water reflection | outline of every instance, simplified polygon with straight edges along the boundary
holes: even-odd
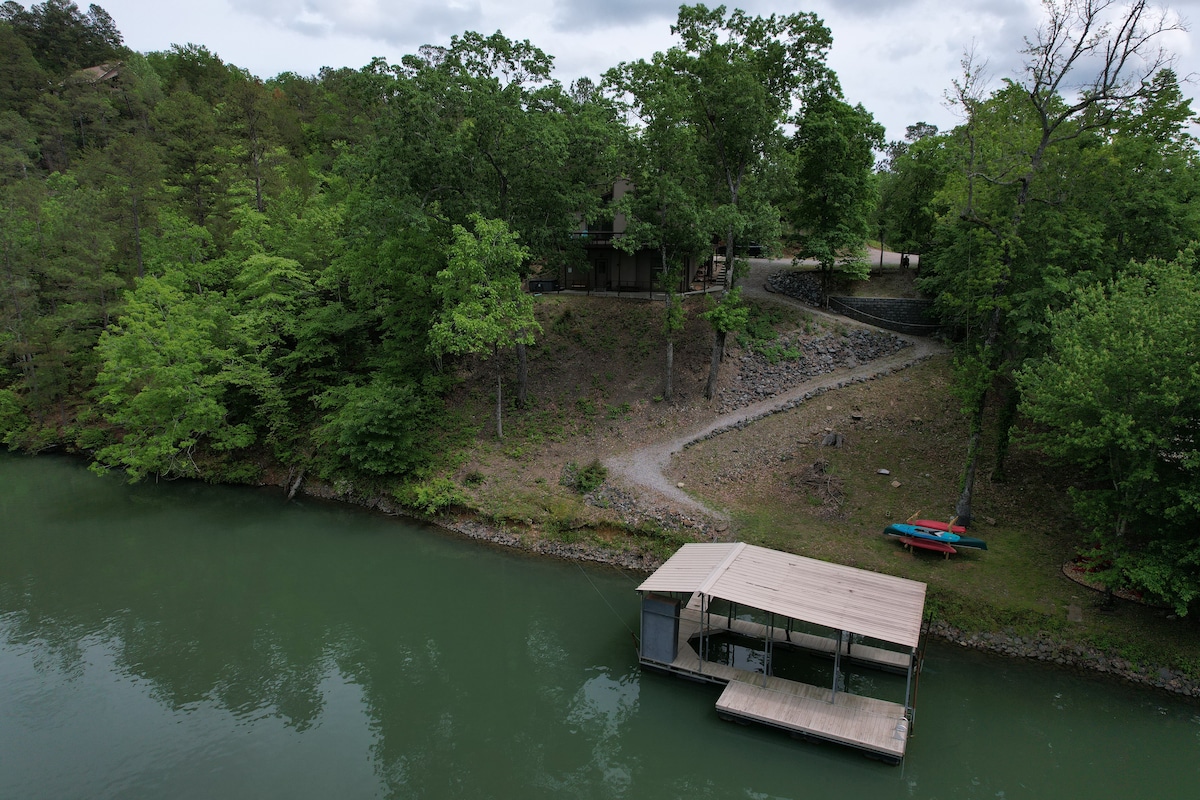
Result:
[[[595,673],[584,682],[573,698],[566,719],[572,734],[582,733],[592,740],[591,755],[592,768],[599,772],[599,780],[611,797],[625,797],[633,785],[634,767],[630,754],[623,753],[624,727],[637,709],[638,691],[637,675],[631,672],[614,679],[607,669],[595,668],[588,671]]]
[[[638,672],[627,628],[637,621],[631,577],[505,553],[336,506],[285,504],[279,495],[188,484],[133,486],[93,477],[66,460],[0,458],[0,717],[0,797],[113,797],[816,797],[834,793],[878,797],[981,795],[1032,796],[1081,789],[1103,798],[1112,786],[1138,793],[1121,771],[1143,761],[1164,788],[1194,786],[1200,778],[1200,718],[1193,706],[932,648],[908,759],[896,770],[837,747],[804,745],[769,730],[718,722],[712,709],[719,689]],[[812,667],[828,677],[830,664]]]

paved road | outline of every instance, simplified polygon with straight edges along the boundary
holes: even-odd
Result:
[[[752,266],[759,264],[771,265],[775,268],[790,267],[793,263],[791,259],[752,259],[748,259]],[[902,254],[890,251],[884,251],[882,262],[883,266],[891,266],[898,267],[901,263]],[[866,247],[866,259],[874,267],[881,263],[879,248]],[[916,254],[909,254],[910,268],[914,269],[918,268],[920,256]],[[817,262],[810,260],[802,263],[811,266],[816,266]]]

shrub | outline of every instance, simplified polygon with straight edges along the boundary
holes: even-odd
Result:
[[[631,406],[627,401],[618,405],[608,405],[606,408],[606,419],[613,420],[624,417],[631,411]]]
[[[11,447],[15,447],[18,440],[25,432],[28,427],[28,423],[21,400],[17,394],[7,389],[0,389],[0,441],[8,443]]]
[[[607,478],[607,468],[597,460],[593,460],[587,467],[580,468],[575,462],[568,462],[564,468],[561,484],[582,494],[590,493],[601,486]]]
[[[395,492],[396,498],[407,506],[430,515],[436,515],[456,505],[465,505],[468,499],[456,483],[444,476],[417,483],[410,483],[403,486]]]

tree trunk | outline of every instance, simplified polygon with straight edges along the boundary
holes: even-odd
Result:
[[[256,204],[256,208],[259,213],[265,213],[265,205],[263,197],[262,179],[261,158],[259,153],[255,151],[252,157],[254,177]]]
[[[673,338],[672,321],[677,287],[666,285],[667,294],[664,306],[665,312],[665,320],[664,329],[666,333],[666,369],[664,393],[663,398],[671,402],[673,395]],[[661,271],[665,284],[669,283],[671,279],[668,267],[666,243],[660,241],[659,247]],[[665,209],[660,209],[660,223],[665,226]]]
[[[980,450],[986,394],[985,390],[979,398],[976,409],[971,417],[967,457],[962,479],[960,496],[955,507],[955,515],[961,525],[968,526],[972,523],[972,510],[973,490],[977,469],[977,464]]]
[[[1016,418],[1020,399],[1020,395],[1011,383],[1007,388],[1005,402],[997,421],[997,439],[995,455],[995,468],[992,474],[992,481],[998,483],[1006,482],[1005,464],[1010,446],[1012,428]]]
[[[725,264],[725,278],[724,285],[726,291],[731,291],[734,286],[734,236],[732,224],[730,225],[727,232]]]
[[[715,395],[719,372],[719,368],[724,348],[724,344],[725,334],[714,331],[713,346],[710,365],[710,372],[706,388],[705,395],[706,399],[712,399]]]
[[[496,417],[497,439],[503,440],[502,415],[502,395],[501,378],[498,374],[497,379],[497,394]]]
[[[522,409],[526,408],[527,399],[528,377],[528,370],[526,344],[519,342],[516,345],[516,351],[518,362],[518,386],[516,402],[517,408]]]
[[[302,468],[299,473],[294,482],[291,484],[290,489],[287,495],[287,500],[290,501],[294,498],[302,483],[306,474],[306,470]]]
[[[140,218],[139,197],[135,192],[133,196],[133,203],[132,207],[133,217],[135,254],[137,266],[137,275],[140,279],[144,277],[144,263],[142,245],[140,235]]]
[[[673,400],[673,340],[669,337],[666,344],[666,371],[665,380],[664,399],[669,402]]]

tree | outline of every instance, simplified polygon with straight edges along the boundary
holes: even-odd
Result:
[[[905,142],[891,142],[886,149],[888,156],[879,177],[879,198],[874,221],[881,231],[881,248],[886,244],[895,252],[928,254],[933,246],[937,211],[935,197],[945,184],[949,165],[947,136],[939,136],[937,126],[919,122],[906,128]]]
[[[0,368],[0,385],[19,386],[27,392],[38,392],[38,364],[33,360],[36,352],[32,339],[38,326],[39,296],[39,234],[44,188],[39,181],[28,180],[0,186],[0,212],[6,222],[0,228],[0,304],[0,353],[5,358]]]
[[[228,390],[238,380],[242,365],[237,341],[230,340],[235,328],[218,296],[190,294],[177,275],[163,278],[144,277],[128,298],[125,313],[103,334],[97,347],[103,366],[96,380],[96,394],[106,419],[121,430],[119,441],[101,449],[95,456],[102,467],[122,467],[133,481],[148,475],[199,477],[202,473],[195,459],[200,451],[225,452],[250,446],[256,434],[249,423],[232,419],[226,402]]]
[[[8,21],[25,40],[36,59],[47,71],[60,76],[71,70],[99,65],[119,57],[124,53],[122,37],[110,15],[102,8],[94,4],[90,5],[88,13],[84,15],[75,3],[64,0],[48,0],[41,4],[34,4],[27,11],[19,4],[10,0],[0,7],[0,20]]]
[[[1116,120],[1108,147],[1098,150],[1087,179],[1107,190],[1088,194],[1093,204],[1091,211],[1103,223],[1106,233],[1106,246],[1117,264],[1154,257],[1168,257],[1184,248],[1200,232],[1200,210],[1194,200],[1200,193],[1200,149],[1192,132],[1196,117],[1189,100],[1182,95],[1176,73],[1166,68],[1153,76],[1149,92]]]
[[[830,91],[823,91],[810,98],[791,142],[795,163],[794,201],[782,203],[792,227],[798,259],[816,259],[821,270],[823,295],[827,296],[829,281],[835,269],[854,279],[862,280],[868,278],[870,266],[862,255],[869,230],[869,220],[875,197],[873,178],[874,150],[883,146],[884,130],[861,105],[852,107]]]
[[[430,349],[436,356],[474,354],[484,358],[499,348],[532,343],[540,327],[534,316],[532,297],[521,290],[520,272],[530,252],[517,242],[518,236],[501,220],[490,220],[478,215],[471,215],[473,232],[457,224],[453,227],[447,267],[438,273],[432,291],[443,305],[430,330]],[[502,438],[502,391],[499,374],[497,380],[497,437]]]
[[[721,360],[726,339],[728,334],[743,329],[748,321],[749,310],[741,301],[741,291],[739,286],[722,295],[720,301],[702,315],[714,328],[713,350],[710,362],[710,371],[705,392],[706,398],[711,399],[715,396],[719,373],[719,364]]]
[[[679,36],[682,44],[654,57],[664,82],[678,84],[679,95],[687,100],[684,119],[700,132],[720,200],[721,235],[725,238],[728,289],[735,285],[735,240],[765,223],[775,228],[768,202],[744,196],[765,159],[782,149],[782,127],[794,105],[813,87],[836,85],[836,80],[823,61],[832,41],[831,33],[813,13],[796,13],[783,16],[753,17],[738,9],[727,16],[724,5],[711,10],[700,4],[681,7],[672,32]]]
[[[627,222],[625,234],[614,241],[616,247],[631,254],[644,249],[658,250],[660,258],[660,282],[666,293],[663,328],[666,345],[664,399],[673,399],[673,365],[675,336],[684,328],[684,312],[678,288],[685,279],[684,267],[710,247],[711,210],[706,198],[706,174],[700,162],[698,131],[692,126],[682,123],[680,87],[658,81],[654,67],[641,61],[608,72],[605,85],[620,96],[637,100],[624,106],[626,111],[635,115],[639,123],[628,139],[624,154],[625,172],[634,186],[616,202],[613,211],[625,215]]]
[[[413,381],[402,378],[393,378],[377,373],[364,385],[349,384],[333,388],[317,400],[321,407],[330,411],[319,437],[328,441],[338,454],[357,470],[376,476],[404,476],[425,465],[431,457],[434,449],[430,432],[437,425],[440,406],[435,394]]]
[[[1011,371],[1024,358],[1022,337],[1043,327],[1038,317],[1022,316],[1046,307],[1046,291],[1062,296],[1064,273],[1053,271],[1039,275],[1043,260],[1028,257],[1046,242],[1029,224],[1038,199],[1053,200],[1042,184],[1049,177],[1063,174],[1057,153],[1077,146],[1089,136],[1110,129],[1122,114],[1159,91],[1152,79],[1172,59],[1156,45],[1162,35],[1182,26],[1168,17],[1152,13],[1144,0],[1120,7],[1112,0],[1047,0],[1045,23],[1027,43],[1024,74],[985,101],[981,96],[983,71],[970,55],[964,62],[964,78],[955,84],[954,98],[966,114],[966,123],[959,128],[962,172],[951,204],[964,226],[956,228],[960,234],[977,227],[993,240],[976,274],[986,276],[986,285],[969,300],[958,291],[960,307],[971,305],[974,318],[957,373],[971,429],[956,516],[969,522],[987,395],[992,386],[1004,387],[1001,442],[1006,442],[1018,397],[1011,389]],[[939,259],[938,274],[925,287],[943,295],[955,267]]]
[[[473,213],[501,221],[520,235],[536,260],[556,259],[566,245],[569,234],[577,225],[576,212],[594,200],[590,187],[571,183],[572,171],[570,138],[573,130],[592,118],[583,105],[571,99],[551,76],[552,58],[527,41],[511,41],[498,32],[488,37],[470,32],[452,38],[449,48],[425,48],[420,56],[405,57],[402,78],[396,82],[397,99],[383,123],[379,151],[382,168],[395,175],[396,184],[412,191],[423,212],[463,226]]]
[[[50,80],[33,55],[25,39],[16,32],[11,24],[0,19],[0,85],[0,111],[14,111],[24,116],[41,94],[50,84]]]
[[[103,192],[83,182],[73,173],[51,175],[45,182],[45,193],[36,217],[36,254],[31,260],[29,273],[37,292],[25,342],[28,361],[23,388],[28,404],[40,418],[56,405],[61,429],[68,425],[68,406],[76,403],[92,384],[96,367],[94,348],[101,331],[111,323],[120,311],[123,293],[130,281],[116,257],[113,231],[103,218],[108,202]]]
[[[711,10],[704,5],[682,6],[672,32],[680,38],[680,44],[646,62],[619,65],[606,76],[606,82],[626,98],[626,105],[644,118],[658,118],[661,125],[689,127],[694,132],[698,162],[706,175],[702,202],[708,206],[709,233],[725,240],[726,290],[734,289],[739,269],[736,242],[745,235],[771,242],[778,240],[779,212],[770,201],[769,181],[759,179],[765,168],[783,152],[783,125],[808,92],[818,86],[836,87],[836,80],[823,61],[832,39],[829,31],[813,13],[758,17],[736,10],[727,15],[724,5]],[[727,329],[714,329],[713,361],[710,366],[709,393],[714,392]],[[737,302],[722,301],[721,311],[709,320],[724,320]]]
[[[1200,593],[1200,362],[1200,261],[1193,247],[1169,263],[1155,260],[1135,265],[1112,281],[1076,290],[1072,305],[1050,315],[1051,349],[1046,358],[1029,363],[1016,374],[1022,397],[1021,410],[1038,426],[1025,437],[1026,443],[1094,478],[1072,492],[1076,511],[1091,531],[1089,556],[1107,567],[1096,574],[1112,588],[1132,586],[1174,605],[1180,615]]]
[[[166,182],[178,190],[179,198],[177,205],[196,225],[207,225],[210,217],[220,209],[222,188],[220,182],[221,164],[217,149],[222,140],[218,127],[215,109],[200,96],[184,90],[176,90],[156,105],[152,113],[152,126],[157,141],[164,149],[166,165]]]

